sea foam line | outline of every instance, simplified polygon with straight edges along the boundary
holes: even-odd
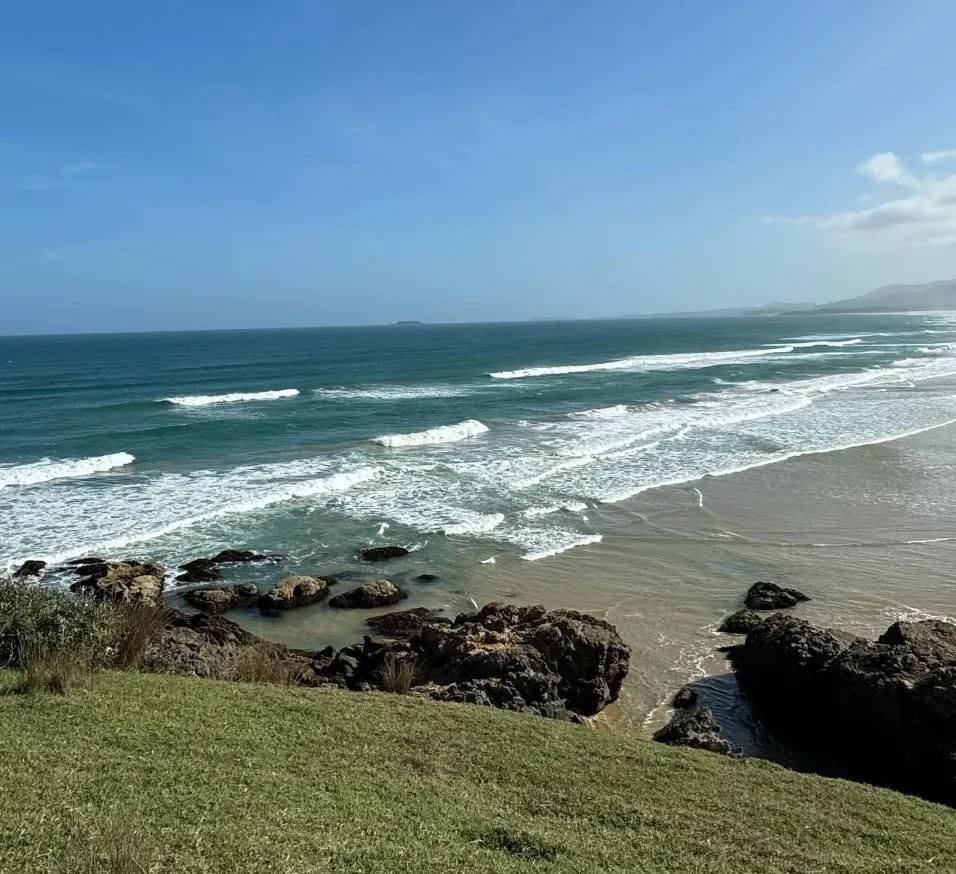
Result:
[[[44,459],[37,462],[0,468],[0,489],[7,487],[33,485],[61,479],[86,477],[97,473],[101,473],[131,464],[135,460],[133,455],[123,452],[108,455],[72,460],[60,460]]]
[[[489,431],[488,427],[476,420],[467,420],[456,424],[438,427],[420,432],[405,434],[399,434],[385,435],[374,438],[372,442],[388,448],[398,448],[455,442],[478,436]]]
[[[508,371],[493,372],[488,375],[495,379],[509,380],[545,376],[607,371],[650,371],[704,368],[744,362],[763,356],[792,353],[795,347],[788,345],[774,348],[735,351],[634,356],[611,361],[589,364],[534,367]]]
[[[529,552],[521,555],[521,558],[526,561],[537,561],[563,553],[575,548],[582,546],[598,543],[602,541],[602,535],[598,534],[593,534],[589,535],[583,535],[577,538],[570,540],[566,540],[533,552]]]
[[[387,401],[459,397],[474,393],[476,389],[472,387],[446,385],[420,386],[391,386],[383,385],[364,388],[320,388],[313,390],[316,396],[332,400],[364,400]]]
[[[219,395],[184,396],[163,398],[158,401],[180,406],[195,407],[229,403],[273,400],[299,396],[300,390],[294,389],[289,389],[244,393],[231,393]]]

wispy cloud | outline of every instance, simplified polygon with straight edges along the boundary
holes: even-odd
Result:
[[[956,246],[956,172],[947,175],[913,173],[899,156],[891,152],[883,152],[872,156],[857,167],[855,171],[881,186],[893,186],[906,196],[884,197],[875,206],[822,216],[806,216],[794,218],[769,217],[772,222],[794,226],[811,226],[829,235],[877,242],[881,245]],[[956,149],[922,153],[922,162],[930,165],[949,159],[956,159]]]
[[[924,162],[931,164],[947,160],[956,160],[956,149],[950,149],[948,150],[943,150],[923,153],[921,157]]]

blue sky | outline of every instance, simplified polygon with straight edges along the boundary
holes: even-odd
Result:
[[[355,2],[74,2],[37,0],[5,9],[0,44],[0,333],[236,327],[610,315],[849,296],[883,284],[956,277],[956,152],[955,4],[949,0],[720,0],[545,2],[534,0]]]

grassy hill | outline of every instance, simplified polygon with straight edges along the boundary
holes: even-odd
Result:
[[[887,791],[796,773],[759,761],[739,761],[620,738],[595,730],[495,710],[394,696],[228,683],[152,675],[107,673],[89,691],[68,695],[0,695],[0,871],[33,874],[169,872],[173,874],[277,874],[435,872],[691,872],[695,874],[845,872],[873,874],[955,871],[956,867],[956,811]]]

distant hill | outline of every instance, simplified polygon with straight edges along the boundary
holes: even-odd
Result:
[[[889,285],[856,297],[817,306],[813,311],[823,313],[860,312],[939,311],[956,311],[956,280],[948,280],[912,285]]]

